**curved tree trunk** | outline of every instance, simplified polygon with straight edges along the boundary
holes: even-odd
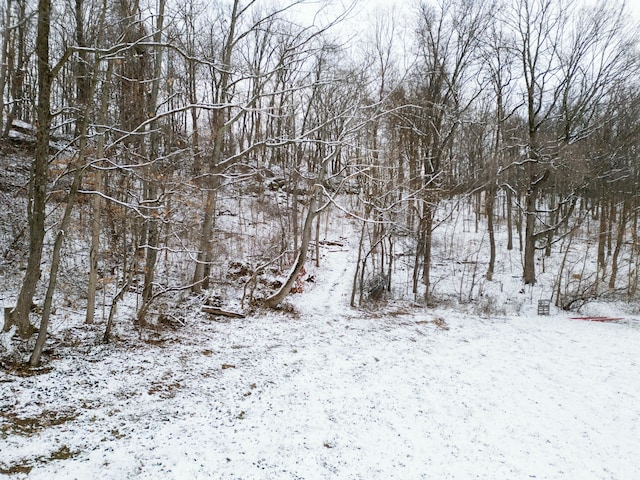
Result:
[[[67,202],[64,213],[54,244],[49,275],[48,285],[45,297],[41,322],[35,346],[29,362],[32,367],[37,367],[40,363],[41,354],[45,344],[53,299],[57,281],[57,277],[64,239],[66,235],[66,230],[69,225],[73,208],[80,184],[83,170],[82,165],[84,162],[85,145],[82,145],[78,160],[75,166],[75,172],[73,181],[67,198]]]
[[[296,256],[296,260],[285,282],[278,291],[265,300],[265,304],[271,308],[277,307],[286,297],[295,283],[303,267],[307,257],[310,241],[313,234],[313,222],[320,210],[317,207],[320,194],[319,190],[324,181],[328,164],[339,155],[340,149],[336,148],[332,153],[322,160],[315,183],[312,187],[307,215],[303,227],[301,237],[301,243]]]
[[[314,186],[314,190],[309,203],[309,207],[303,228],[300,247],[296,256],[296,260],[285,282],[277,292],[265,300],[266,305],[272,308],[277,307],[289,293],[294,285],[303,267],[307,257],[310,242],[313,232],[313,222],[316,217],[318,212],[316,208],[317,202],[317,194]]]

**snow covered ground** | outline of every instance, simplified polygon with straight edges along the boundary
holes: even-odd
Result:
[[[53,332],[53,359],[46,370],[30,377],[0,368],[0,473],[15,479],[389,479],[600,479],[631,480],[640,478],[640,327],[629,318],[623,323],[598,323],[569,319],[567,314],[507,316],[483,318],[446,309],[408,309],[399,304],[368,312],[347,308],[351,271],[348,251],[326,249],[323,269],[315,277],[321,279],[292,300],[296,313],[264,313],[243,319],[223,320],[193,312],[183,327],[161,331],[152,343],[136,336],[123,325],[115,343],[106,345],[88,341],[102,326],[87,335],[85,326],[68,324]],[[84,339],[73,346],[55,346],[64,335]]]

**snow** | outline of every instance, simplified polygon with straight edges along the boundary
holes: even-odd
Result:
[[[352,254],[347,248],[324,247],[323,264],[303,294],[292,297],[293,314],[261,311],[244,319],[223,320],[192,313],[183,327],[161,332],[159,338],[131,333],[129,326],[121,325],[115,343],[107,345],[92,342],[102,327],[98,325],[73,346],[56,340],[49,367],[38,375],[24,376],[0,369],[0,468],[9,478],[194,479],[392,479],[635,479],[640,469],[640,330],[635,322],[601,323],[571,320],[568,314],[479,316],[448,308],[431,309],[390,304],[374,311],[349,309]],[[91,329],[67,321],[69,330],[54,332],[54,338]],[[535,301],[524,294],[527,312],[533,311]],[[17,472],[16,465],[31,469]]]
[[[17,330],[17,326],[13,325],[8,331],[0,333],[0,344],[7,354],[11,355],[14,351],[12,341],[13,336],[15,335]],[[2,306],[4,310],[4,306],[2,305]]]

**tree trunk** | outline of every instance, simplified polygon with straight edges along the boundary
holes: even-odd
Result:
[[[538,194],[542,185],[546,182],[551,172],[547,169],[540,174],[531,178],[525,201],[525,223],[525,239],[524,258],[523,279],[525,284],[532,285],[536,283],[536,274],[535,261],[536,243],[540,234],[535,232],[537,218],[538,214],[537,205]]]
[[[193,293],[199,293],[203,287],[208,289],[208,281],[212,256],[212,238],[215,221],[215,211],[217,188],[219,184],[218,167],[222,158],[223,146],[225,139],[225,133],[228,127],[225,123],[225,118],[223,110],[215,110],[213,114],[213,141],[214,147],[208,165],[207,191],[203,223],[199,244],[197,259],[192,284]],[[235,31],[238,20],[240,7],[239,0],[234,0],[229,26],[222,55],[222,66],[218,91],[218,103],[225,104],[228,94],[227,90],[230,79],[230,66],[235,38]]]
[[[486,195],[486,205],[487,227],[489,238],[490,255],[488,268],[486,274],[487,280],[492,281],[494,272],[496,256],[495,230],[494,225],[494,209],[496,193],[496,189],[495,185],[491,185],[487,190]]]
[[[308,252],[310,242],[313,232],[312,226],[317,213],[316,207],[317,203],[317,194],[315,185],[314,190],[311,195],[308,210],[302,230],[301,243],[296,256],[296,260],[285,282],[279,290],[265,300],[266,305],[272,308],[277,307],[289,293],[296,281],[305,263]]]
[[[194,160],[193,167],[193,173],[196,175],[200,175],[202,167],[201,162],[200,139],[197,108],[195,106],[198,100],[197,91],[197,83],[196,74],[197,70],[195,61],[191,60],[189,62],[189,99],[192,106],[190,109],[192,128],[192,147]]]
[[[423,262],[423,271],[422,278],[425,286],[424,301],[428,302],[430,298],[431,281],[430,277],[431,269],[432,247],[433,221],[433,210],[431,206],[427,205],[424,215],[424,229]]]
[[[610,213],[608,217],[607,232],[607,258],[612,255],[613,231],[614,230],[613,225],[616,220],[616,202],[612,199],[609,206],[610,210]]]
[[[555,188],[552,194],[549,217],[548,225],[555,225],[558,217],[558,209],[561,207],[555,205]],[[550,257],[552,252],[552,248],[554,235],[554,229],[549,229],[546,239],[545,252],[545,257]]]
[[[91,226],[91,243],[89,255],[89,271],[87,301],[86,323],[93,323],[94,319],[96,299],[98,269],[98,256],[100,249],[101,210],[102,200],[101,196],[96,193],[91,198],[92,219]],[[112,66],[112,62],[110,62],[106,73],[105,81],[102,88],[99,125],[104,125],[107,116],[109,84],[111,78]],[[100,160],[104,158],[105,131],[104,127],[99,127],[96,150],[96,158]],[[101,192],[103,188],[103,173],[100,167],[94,170],[94,191]]]
[[[57,277],[63,244],[67,229],[69,225],[73,208],[82,177],[83,168],[86,145],[86,137],[83,133],[80,149],[79,157],[76,163],[74,178],[67,198],[67,202],[61,223],[55,240],[52,254],[48,285],[46,293],[41,322],[35,346],[29,362],[32,367],[39,366],[41,356],[46,340],[51,311],[52,303],[57,281]],[[86,124],[84,128],[86,132]]]
[[[356,266],[353,279],[351,295],[350,300],[350,306],[355,308],[355,297],[357,289],[359,276],[360,264],[362,257],[362,251],[364,246],[364,242],[366,227],[366,221],[362,220],[362,225],[358,247],[358,253],[356,262]]]
[[[80,122],[77,126],[77,132],[79,136],[79,149],[76,160],[72,166],[74,173],[73,180],[68,193],[64,213],[55,240],[52,255],[48,283],[38,336],[29,362],[32,367],[39,366],[42,352],[46,341],[53,299],[57,281],[57,277],[64,240],[69,226],[75,202],[81,183],[82,177],[86,167],[88,121],[91,103],[87,101],[80,106],[81,110],[79,116]],[[93,97],[97,79],[95,72],[91,81],[87,76],[83,81],[87,82],[84,93],[87,99]],[[85,69],[85,75],[89,70]]]
[[[47,193],[49,145],[51,120],[50,106],[51,92],[51,69],[49,63],[49,40],[51,5],[51,0],[39,0],[38,7],[38,22],[36,47],[38,62],[38,105],[37,109],[38,125],[36,136],[36,151],[30,178],[30,198],[28,210],[29,228],[29,254],[26,271],[16,305],[5,325],[6,331],[15,323],[18,327],[18,332],[21,338],[29,338],[35,331],[29,320],[29,315],[38,282],[41,275],[41,265],[45,232],[46,200]]]
[[[320,268],[320,230],[321,230],[320,226],[320,222],[321,220],[320,215],[317,215],[316,218],[315,242],[315,266]]]
[[[611,273],[609,281],[609,288],[614,289],[616,284],[618,269],[618,260],[624,239],[627,217],[627,202],[626,199],[623,203],[621,212],[618,217],[618,222],[616,240],[615,248],[612,257],[612,264]]]
[[[25,108],[25,90],[24,85],[25,81],[26,65],[29,60],[31,52],[27,53],[27,49],[26,42],[27,32],[30,28],[30,22],[27,16],[26,8],[27,0],[18,0],[19,13],[15,21],[17,24],[17,51],[13,52],[9,48],[7,60],[7,75],[11,75],[11,94],[7,96],[12,99],[12,106],[8,109],[6,123],[4,130],[2,133],[3,137],[8,137],[9,131],[12,127],[14,118],[25,120],[26,113]],[[30,115],[27,121],[32,121],[33,117]],[[31,114],[34,112],[27,112]]]
[[[513,250],[513,230],[512,207],[512,194],[511,190],[508,186],[506,190],[507,225],[507,236],[508,234],[507,243],[507,250]]]
[[[154,75],[152,85],[151,94],[148,105],[148,118],[152,118],[150,125],[150,139],[149,164],[146,191],[146,199],[150,208],[147,218],[146,250],[144,284],[142,298],[142,305],[138,312],[137,321],[140,325],[145,323],[145,315],[153,298],[153,289],[159,245],[160,219],[159,182],[158,177],[159,145],[160,141],[159,126],[156,109],[158,104],[160,81],[162,70],[162,51],[161,46],[164,18],[165,0],[160,0],[158,6],[158,13],[154,35]]]
[[[386,281],[387,279],[387,291],[391,293],[392,277],[394,260],[394,256],[393,239],[392,234],[389,234],[388,239],[389,244],[388,251],[388,259],[387,276]]]
[[[419,220],[419,229],[417,233],[416,248],[414,260],[413,272],[412,279],[412,292],[417,300],[418,291],[419,279],[420,278],[419,271],[420,263],[424,249],[424,241],[425,234],[424,229],[420,228],[423,220]]]
[[[0,133],[3,132],[4,112],[5,105],[4,101],[5,97],[4,93],[6,85],[6,81],[8,72],[8,61],[10,36],[11,28],[10,29],[11,21],[12,0],[6,0],[6,8],[4,18],[4,29],[2,39],[2,48],[0,56]]]
[[[640,262],[638,262],[638,245],[640,245],[639,241],[638,230],[639,223],[638,218],[638,207],[636,202],[634,200],[634,205],[632,209],[633,215],[633,228],[631,229],[632,241],[632,245],[629,262],[628,293],[630,297],[634,297],[637,291],[639,276],[638,266]]]
[[[91,227],[91,243],[89,255],[89,269],[87,295],[87,308],[85,320],[87,324],[93,323],[95,313],[96,297],[98,274],[98,256],[100,248],[100,220],[102,199],[99,194],[94,194],[91,198],[91,208],[92,212]],[[102,182],[102,172],[97,168],[94,178],[94,187],[96,191],[100,191]],[[100,153],[101,148],[97,149],[98,158],[101,158]],[[97,143],[101,143],[99,139]]]
[[[536,216],[536,191],[532,187],[527,193],[526,200],[525,223],[525,234],[524,257],[523,279],[525,284],[532,285],[536,283],[535,256],[536,246],[535,228]]]
[[[309,246],[313,233],[313,222],[319,212],[317,207],[321,193],[320,185],[324,182],[327,168],[330,162],[339,155],[340,149],[336,148],[333,153],[327,156],[320,164],[318,175],[310,193],[309,206],[303,227],[300,241],[301,243],[297,253],[295,262],[286,280],[277,292],[265,300],[265,304],[271,308],[277,307],[286,297],[295,283],[303,267],[307,257]]]
[[[75,10],[74,8],[76,26],[75,30],[77,46],[81,49],[77,52],[78,60],[74,65],[76,84],[76,100],[77,104],[76,109],[78,113],[75,123],[75,129],[74,136],[77,140],[81,134],[81,127],[83,123],[83,116],[86,111],[85,107],[89,101],[90,79],[88,76],[88,53],[85,47],[87,47],[85,40],[84,21],[84,15],[85,7],[84,0],[75,0]]]
[[[108,318],[103,336],[103,342],[108,343],[111,338],[111,334],[113,327],[117,310],[117,305],[123,298],[126,293],[130,288],[132,283],[134,274],[134,270],[132,268],[128,273],[122,287],[116,294],[112,300],[109,312]]]
[[[209,285],[210,264],[212,260],[212,237],[215,225],[215,209],[217,198],[217,191],[218,177],[210,177],[208,181],[209,185],[207,189],[202,230],[200,236],[198,252],[196,264],[192,284],[193,282],[192,292],[199,293],[203,288],[207,289]]]
[[[597,269],[599,273],[597,280],[599,279],[604,280],[606,272],[605,250],[607,237],[607,222],[606,203],[604,199],[601,199],[599,211],[599,232],[598,237],[597,260]]]

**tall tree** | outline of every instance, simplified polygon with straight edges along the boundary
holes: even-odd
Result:
[[[237,43],[236,32],[243,10],[240,4],[240,0],[234,0],[228,23],[228,29],[225,35],[220,62],[219,80],[216,82],[214,104],[219,105],[212,111],[212,119],[213,149],[208,160],[206,182],[206,199],[203,214],[203,222],[193,280],[193,290],[198,293],[203,286],[207,289],[213,247],[212,240],[215,217],[215,210],[217,193],[219,168],[224,150],[223,146],[229,125],[226,121],[226,108],[231,96],[228,89],[231,78],[232,68],[231,62],[234,47]]]
[[[52,71],[49,61],[49,39],[51,15],[51,0],[39,0],[38,5],[37,40],[36,47],[38,71],[38,99],[37,112],[38,122],[37,127],[36,148],[30,177],[28,214],[29,226],[29,255],[26,271],[18,297],[16,306],[5,323],[5,329],[9,329],[15,323],[18,327],[18,332],[22,338],[29,338],[35,330],[30,321],[29,316],[38,281],[41,275],[41,265],[45,232],[45,223],[47,191],[49,148],[51,121],[51,99]]]
[[[153,37],[153,77],[151,90],[148,101],[147,117],[151,119],[149,123],[149,142],[147,175],[144,196],[144,203],[147,208],[147,215],[145,257],[144,280],[142,299],[142,305],[138,313],[138,322],[143,323],[145,319],[145,315],[153,299],[153,285],[155,274],[157,258],[158,257],[161,209],[159,181],[159,170],[157,165],[160,159],[160,126],[157,112],[161,78],[163,49],[161,43],[163,34],[165,9],[166,0],[159,0],[158,9]]]
[[[503,32],[494,23],[485,45],[484,65],[487,70],[495,104],[492,148],[489,154],[485,171],[486,177],[486,199],[485,203],[490,251],[489,262],[486,274],[487,280],[492,280],[496,261],[495,214],[496,197],[501,180],[499,175],[504,163],[506,145],[505,136],[505,122],[510,115],[507,111],[509,98],[508,97],[513,78],[512,69],[514,60],[505,40]],[[508,229],[509,240],[511,240],[511,228]]]
[[[547,237],[565,223],[572,212],[576,199],[573,191],[581,186],[580,179],[574,179],[573,185],[551,208],[539,205],[545,188],[551,178],[556,178],[563,168],[571,170],[567,153],[599,127],[594,115],[606,99],[610,90],[625,74],[630,65],[628,51],[633,42],[623,14],[622,5],[599,2],[593,7],[583,7],[571,1],[539,0],[517,0],[506,23],[513,28],[513,47],[518,56],[520,73],[523,82],[524,114],[527,123],[525,158],[513,164],[526,178],[526,189],[524,205],[525,225],[525,239],[523,277],[525,284],[534,284],[536,280],[535,255],[538,240]],[[556,216],[555,212],[567,205],[562,218]],[[550,218],[542,218],[543,213]]]
[[[438,203],[443,170],[449,149],[453,142],[463,113],[471,106],[477,94],[469,81],[477,65],[479,48],[489,23],[493,8],[491,3],[483,1],[472,2],[461,0],[452,2],[440,1],[435,8],[425,3],[421,5],[418,34],[418,44],[420,55],[415,80],[415,104],[420,106],[414,130],[418,137],[419,155],[422,160],[419,175],[422,179],[417,237],[416,259],[414,269],[414,292],[417,288],[417,279],[421,276],[425,286],[424,299],[428,301],[431,291],[432,240],[436,207]]]

